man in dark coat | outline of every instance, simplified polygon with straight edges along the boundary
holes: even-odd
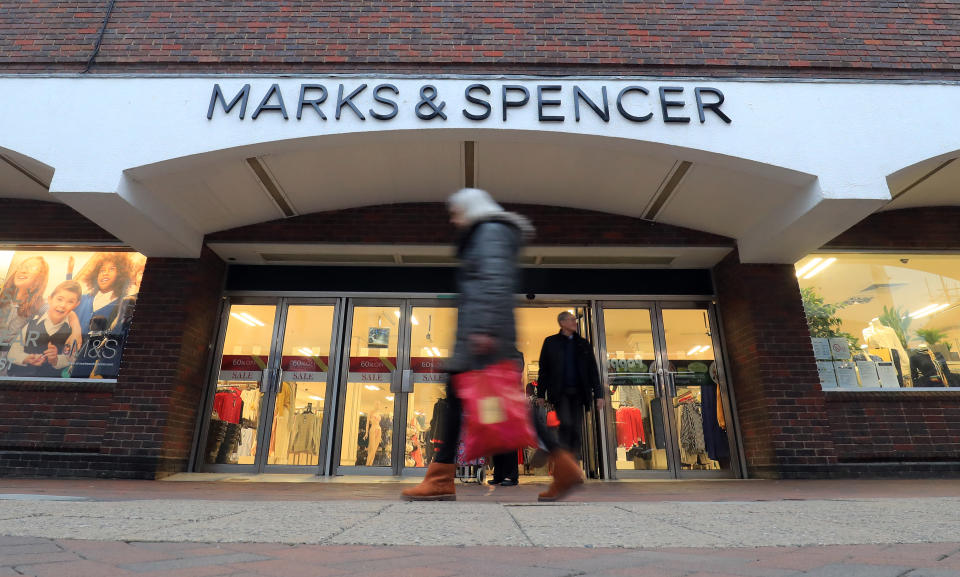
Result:
[[[459,292],[457,332],[453,356],[444,366],[451,376],[457,373],[481,369],[491,364],[514,357],[516,334],[514,311],[514,298],[519,289],[518,255],[523,242],[533,236],[533,228],[525,217],[504,211],[486,192],[478,189],[462,189],[450,197],[448,204],[451,221],[461,232],[457,253],[460,265],[456,278]],[[423,482],[417,486],[403,491],[403,497],[409,500],[455,500],[456,450],[461,428],[462,404],[449,380],[446,392],[449,405],[449,412],[436,456],[429,466]],[[571,458],[564,462],[554,467],[570,477],[569,464],[577,465]],[[576,482],[566,479],[564,492]]]
[[[560,424],[558,430],[558,441],[567,449],[575,453],[580,450],[584,409],[595,402],[599,411],[603,409],[603,392],[600,384],[599,373],[591,345],[577,333],[578,326],[576,317],[570,311],[563,311],[558,316],[559,332],[544,339],[540,355],[537,396],[548,401],[555,407]]]

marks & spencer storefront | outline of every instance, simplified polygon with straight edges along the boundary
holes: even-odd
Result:
[[[597,478],[791,477],[930,475],[960,472],[960,268],[957,197],[960,118],[943,114],[958,89],[951,84],[462,76],[243,77],[225,75],[182,77],[0,77],[3,92],[28,97],[0,112],[7,136],[1,144],[0,251],[2,346],[0,474],[151,478],[181,471],[405,475],[419,472],[431,459],[433,431],[444,410],[442,360],[449,355],[456,318],[452,249],[454,238],[442,202],[463,185],[481,187],[534,222],[538,235],[523,253],[524,286],[516,301],[525,384],[535,387],[539,349],[560,311],[574,311],[600,362],[609,403],[584,419],[583,469]]]

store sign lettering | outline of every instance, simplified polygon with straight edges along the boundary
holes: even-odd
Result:
[[[629,85],[622,87],[585,88],[578,85],[542,84],[531,85],[505,84],[493,89],[486,83],[471,83],[458,93],[442,94],[434,84],[421,84],[415,103],[406,110],[401,110],[401,91],[395,84],[381,83],[371,87],[367,83],[330,85],[309,83],[300,84],[298,95],[285,94],[276,82],[263,92],[255,92],[250,83],[244,84],[235,94],[217,84],[213,85],[206,118],[212,120],[219,107],[221,117],[235,115],[241,120],[246,120],[251,103],[258,102],[249,117],[253,122],[262,115],[277,114],[287,121],[293,114],[298,121],[337,121],[347,117],[362,120],[389,121],[401,114],[413,114],[421,120],[435,123],[447,121],[453,113],[472,121],[482,122],[498,115],[506,123],[522,110],[535,108],[540,123],[563,123],[572,120],[560,111],[565,103],[573,102],[573,121],[578,122],[588,115],[608,123],[616,116],[633,123],[645,123],[656,117],[664,123],[690,123],[694,109],[701,125],[711,118],[729,124],[733,121],[722,109],[725,95],[717,88],[702,85],[694,87]]]

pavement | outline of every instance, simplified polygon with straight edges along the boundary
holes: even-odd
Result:
[[[495,576],[679,576],[688,577],[813,575],[820,576],[960,577],[960,480],[920,480],[591,482],[565,502],[536,504],[536,494],[545,487],[539,479],[510,488],[459,484],[457,503],[401,503],[396,497],[409,483],[392,478],[340,479],[294,476],[277,483],[278,477],[181,475],[166,481],[0,479],[0,575],[110,576],[319,576],[357,575],[439,577],[460,575]]]

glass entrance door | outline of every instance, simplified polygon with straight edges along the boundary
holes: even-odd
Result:
[[[354,301],[350,311],[344,365],[349,368],[341,378],[339,439],[337,461],[339,474],[372,474],[395,475],[407,470],[426,468],[434,454],[446,408],[444,361],[451,355],[456,331],[457,308],[443,303],[399,299],[374,301]]]
[[[330,364],[339,308],[334,300],[318,301],[278,299],[264,300],[234,299],[226,303],[218,366],[212,393],[211,411],[202,435],[200,467],[204,471],[269,472],[322,470],[326,443],[323,424],[329,420],[328,402],[335,367]]]
[[[694,303],[663,304],[658,303],[600,303],[602,374],[610,394],[610,402],[606,411],[609,472],[616,477],[664,477],[733,476],[730,457],[729,416],[726,388],[723,383],[723,372],[716,359],[716,333],[709,304]]]

